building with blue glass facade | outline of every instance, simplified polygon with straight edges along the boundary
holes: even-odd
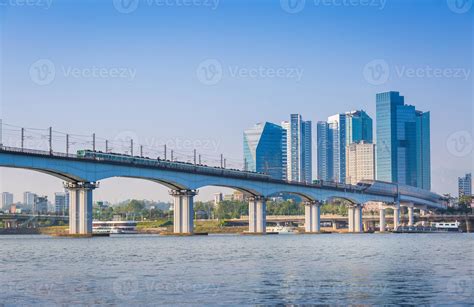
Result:
[[[425,112],[417,111],[414,106],[404,104],[404,96],[400,96],[399,92],[385,92],[376,95],[377,142],[377,180],[392,182],[414,186],[429,190],[431,188],[430,153],[430,116],[429,112]]]
[[[286,130],[275,124],[267,122],[263,123],[258,123],[253,127],[244,131],[243,138],[244,161],[245,169],[251,171],[265,173],[276,179],[286,179],[286,147]]]
[[[301,115],[297,114],[291,114],[290,121],[286,121],[282,122],[282,127],[286,130],[287,136],[286,145],[287,143],[287,180],[292,181],[311,183],[312,181],[312,122],[303,120]]]
[[[346,147],[351,144],[360,142],[373,143],[373,125],[372,120],[365,111],[361,110],[338,114],[329,117],[327,122],[318,122],[317,132],[318,154],[318,179],[323,180],[341,182],[346,182]]]

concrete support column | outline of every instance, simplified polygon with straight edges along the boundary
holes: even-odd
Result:
[[[399,227],[400,223],[400,207],[395,207],[393,210],[393,217],[394,221],[393,222],[394,226],[394,230],[395,230]]]
[[[316,202],[312,201],[309,201],[305,203],[305,232],[309,233],[313,233],[320,232],[320,204]]]
[[[354,212],[354,232],[358,233],[359,232],[363,232],[362,215],[362,205],[359,204],[353,208]]]
[[[409,219],[408,226],[414,226],[414,207],[409,207],[407,208],[408,210],[408,215]]]
[[[385,214],[385,210],[384,208],[380,208],[379,212],[380,216],[380,218],[379,222],[380,232],[385,232],[386,226]]]
[[[320,205],[319,203],[315,203],[311,208],[312,223],[311,232],[318,233],[316,232],[320,232]]]
[[[249,201],[249,232],[251,233],[255,233],[257,226],[256,228],[257,216],[256,217],[257,210],[257,203],[255,198],[250,198]]]
[[[174,224],[173,231],[174,233],[189,234],[193,234],[194,222],[194,213],[193,206],[194,196],[198,193],[193,190],[173,190],[169,192],[174,199]]]
[[[349,207],[348,210],[348,230],[350,233],[354,232],[354,209],[353,207]]]
[[[76,183],[65,183],[65,187],[69,193],[69,233],[71,234],[92,235],[92,212],[93,194],[93,190],[97,187],[97,183],[83,182]]]
[[[305,208],[305,232],[312,232],[313,224],[312,214],[312,210],[313,206],[314,206],[312,202],[307,202],[304,204]]]
[[[260,197],[256,198],[256,233],[260,233],[265,234],[266,232],[266,199],[263,197]]]

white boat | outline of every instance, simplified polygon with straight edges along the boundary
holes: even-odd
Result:
[[[460,231],[459,226],[460,226],[460,222],[456,221],[454,222],[435,222],[431,223],[431,227],[433,227],[439,230],[451,232],[458,232]]]
[[[96,234],[136,234],[137,232],[136,227],[138,222],[134,221],[93,221],[93,233]]]
[[[272,226],[266,227],[266,232],[269,233],[288,234],[293,234],[297,233],[297,231],[295,227],[285,226],[278,225],[276,226]]]

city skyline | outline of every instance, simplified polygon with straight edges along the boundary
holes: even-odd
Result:
[[[457,193],[457,178],[472,169],[472,45],[466,37],[472,37],[472,13],[458,14],[443,2],[430,5],[411,1],[389,1],[383,9],[367,6],[336,7],[331,5],[309,6],[295,14],[288,13],[277,3],[252,4],[252,18],[242,25],[241,20],[247,19],[249,9],[237,3],[222,1],[215,10],[204,7],[151,7],[124,14],[107,2],[95,4],[95,13],[102,16],[98,24],[91,25],[87,22],[92,16],[85,3],[55,3],[47,10],[36,7],[9,7],[0,14],[2,29],[2,79],[1,118],[18,126],[53,127],[60,131],[100,135],[112,138],[134,135],[141,141],[169,141],[191,152],[194,145],[201,145],[198,150],[241,160],[241,131],[257,122],[267,121],[277,123],[294,112],[315,123],[341,111],[364,109],[375,120],[374,93],[396,89],[408,97],[406,103],[416,105],[419,110],[431,110],[432,132],[432,181],[434,191]],[[104,180],[95,198],[117,200],[130,198],[169,199],[168,190],[156,184],[124,179]],[[19,194],[24,190],[41,191],[52,197],[54,192],[63,190],[61,181],[41,174],[2,168],[2,188]],[[55,76],[43,85],[35,74],[40,67],[55,68]],[[126,73],[126,78],[92,74],[94,67]],[[221,67],[218,79],[206,81],[200,73]],[[98,28],[101,32],[102,40],[91,40],[86,33],[94,33]],[[280,77],[260,67],[274,69],[288,69]],[[209,198],[216,190],[209,189],[196,196]],[[316,174],[316,148],[314,144],[312,173]],[[62,21],[59,29],[53,19]],[[150,39],[159,33],[160,41]],[[97,52],[83,52],[84,48]],[[316,140],[313,126],[313,144]]]

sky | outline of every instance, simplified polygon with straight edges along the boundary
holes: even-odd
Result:
[[[87,1],[45,0],[0,0],[0,116],[3,121],[3,144],[19,144],[19,127],[46,129],[54,127],[54,150],[65,151],[64,132],[75,134],[73,150],[91,146],[91,133],[97,134],[97,146],[103,148],[105,139],[111,140],[115,150],[128,150],[123,144],[130,138],[143,145],[148,155],[159,155],[165,143],[181,158],[188,159],[195,147],[208,164],[216,163],[222,153],[232,167],[242,165],[242,132],[258,122],[288,120],[291,113],[301,113],[304,119],[313,121],[313,177],[316,176],[316,122],[335,114],[363,108],[375,121],[375,94],[386,91],[399,91],[407,103],[431,114],[432,191],[457,194],[457,178],[473,170],[473,2],[469,0],[285,0],[278,1],[222,0],[119,0]],[[94,194],[96,200],[118,201],[131,198],[169,201],[168,189],[154,183],[132,179],[114,178],[104,180]],[[59,179],[30,171],[0,168],[0,189],[15,193],[15,201],[22,201],[22,191],[31,191],[53,197],[53,193],[63,189]],[[44,148],[46,131],[27,129],[27,142],[30,147]],[[210,199],[215,192],[229,190],[209,187],[201,189],[198,199]]]

